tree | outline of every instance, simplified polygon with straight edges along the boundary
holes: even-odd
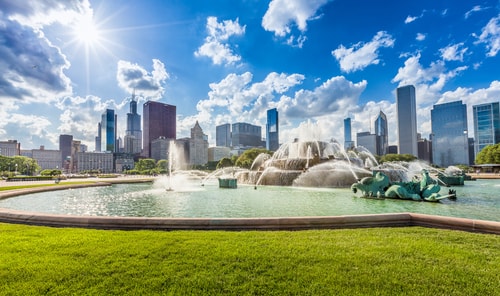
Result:
[[[164,159],[157,161],[156,167],[162,175],[163,174],[168,173],[168,161]]]
[[[234,166],[234,164],[231,159],[232,158],[224,157],[226,158],[222,158],[218,163],[216,168],[218,169],[228,167]]]
[[[262,153],[266,153],[272,156],[273,152],[263,148],[253,148],[243,152],[238,158],[235,163],[235,165],[244,168],[250,168],[253,162],[258,155]]]
[[[483,148],[477,155],[475,161],[476,164],[500,164],[500,142],[499,144],[489,145]]]
[[[154,159],[140,159],[135,165],[135,169],[136,169],[139,171],[148,171],[152,170],[156,168],[156,163]]]
[[[379,163],[389,162],[396,161],[400,161],[409,162],[413,161],[417,159],[418,158],[411,154],[387,154],[383,156],[380,159]]]

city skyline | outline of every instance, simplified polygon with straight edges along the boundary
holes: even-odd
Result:
[[[22,149],[32,149],[42,145],[50,149],[58,148],[59,134],[70,134],[89,147],[94,147],[97,123],[105,109],[114,109],[118,120],[117,138],[126,136],[126,116],[133,93],[140,105],[149,100],[177,106],[177,138],[187,137],[196,120],[207,134],[211,146],[215,145],[215,126],[230,122],[245,122],[266,127],[266,110],[276,108],[280,115],[280,143],[289,142],[298,136],[301,126],[312,120],[320,128],[318,140],[344,139],[343,119],[350,117],[353,134],[371,129],[374,117],[382,110],[387,115],[389,145],[397,145],[396,88],[410,84],[416,87],[417,131],[427,138],[431,131],[431,110],[433,105],[462,100],[467,106],[469,134],[473,138],[472,106],[500,101],[500,44],[500,1],[459,1],[452,5],[428,0],[405,4],[399,1],[365,2],[341,0],[329,1],[284,0],[264,1],[190,1],[185,3],[169,1],[59,1],[26,1],[21,7],[15,0],[0,0],[0,51],[0,67],[5,70],[0,74],[0,140],[16,139],[22,144]]]

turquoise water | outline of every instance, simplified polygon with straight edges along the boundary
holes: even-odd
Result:
[[[324,188],[309,188],[266,186],[260,186],[255,190],[253,186],[240,185],[237,189],[221,189],[213,183],[202,186],[198,183],[194,184],[183,184],[185,188],[177,188],[173,191],[166,191],[164,186],[157,184],[120,184],[107,187],[97,187],[38,193],[0,200],[0,207],[4,208],[57,214],[103,216],[160,217],[210,217],[215,218],[333,216],[341,215],[410,212],[496,221],[500,221],[500,180],[480,180],[467,182],[465,186],[451,187],[457,191],[457,201],[443,200],[439,203],[407,201],[390,199],[380,200],[359,198],[359,192],[356,196],[348,189]],[[447,194],[448,188],[442,188],[442,194]]]

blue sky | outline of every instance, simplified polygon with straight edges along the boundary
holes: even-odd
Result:
[[[134,90],[140,101],[139,114],[144,100],[154,100],[178,106],[177,138],[188,136],[196,120],[208,136],[210,144],[215,146],[215,126],[223,123],[246,122],[262,125],[264,137],[266,109],[277,108],[280,115],[280,142],[287,142],[296,137],[313,136],[319,140],[335,139],[343,143],[343,118],[352,117],[353,139],[356,132],[374,131],[373,123],[379,111],[383,111],[389,119],[389,143],[397,144],[395,88],[412,83],[417,91],[418,129],[426,139],[431,131],[430,112],[433,104],[461,100],[468,105],[469,134],[473,136],[472,105],[500,101],[500,1],[444,1],[274,0],[270,1],[254,0],[164,0],[81,1],[36,0],[30,1],[0,0],[0,140],[17,139],[25,150],[45,145],[46,149],[57,149],[59,134],[71,134],[93,150],[99,117],[106,108],[116,109],[119,134],[123,138],[131,94]]]

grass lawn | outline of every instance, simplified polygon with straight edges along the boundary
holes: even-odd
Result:
[[[293,231],[246,231],[242,232],[220,231],[115,231],[44,227],[4,224],[0,223],[0,295],[35,295],[40,294],[63,295],[300,295],[500,295],[500,236],[416,227]]]

